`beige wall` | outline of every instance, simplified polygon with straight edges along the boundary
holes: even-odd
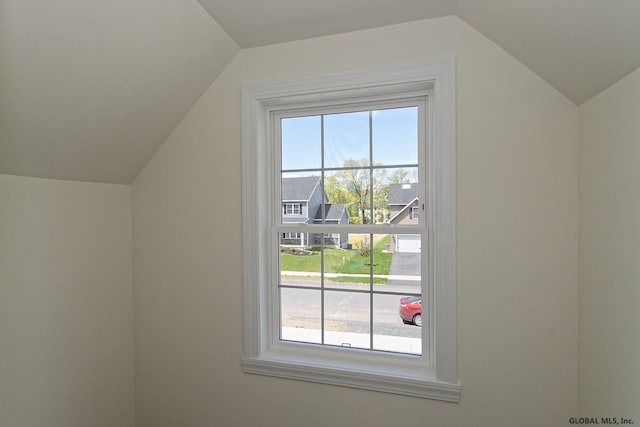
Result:
[[[640,144],[640,69],[630,75],[590,101],[580,106],[581,139],[580,158],[580,391],[581,413],[588,416],[633,417],[637,425],[640,421]]]
[[[438,19],[242,51],[210,87],[136,179],[133,186],[136,368],[136,409],[138,426],[343,426],[390,426],[407,417],[416,425],[451,426],[567,426],[569,417],[577,414],[577,370],[578,108],[520,63],[456,17]],[[243,374],[240,367],[242,339],[240,86],[244,84],[422,63],[452,54],[457,56],[458,226],[458,364],[463,393],[458,404]]]
[[[131,192],[128,186],[60,181],[0,175],[0,427],[133,427],[133,335],[131,240]]]
[[[418,201],[414,201],[411,205],[412,206],[403,211],[406,206],[393,206],[390,210],[390,218],[395,219],[391,222],[394,224],[418,224],[418,218],[411,218],[411,208],[418,206]],[[402,214],[395,218],[394,217],[403,210]]]

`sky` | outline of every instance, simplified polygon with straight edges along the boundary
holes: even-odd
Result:
[[[417,133],[418,125],[418,107],[404,107],[392,109],[376,110],[372,112],[372,133],[373,163],[385,165],[418,164],[418,153]],[[347,159],[363,160],[370,160],[369,139],[369,111],[324,115],[324,168],[341,167]],[[312,116],[282,119],[282,170],[321,168],[321,145],[322,133],[321,124],[321,116]]]

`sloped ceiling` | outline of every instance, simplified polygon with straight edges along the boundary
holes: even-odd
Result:
[[[94,0],[0,0],[0,173],[99,182],[130,183],[192,105],[242,47],[251,47],[455,14],[487,36],[579,105],[640,66],[640,0],[321,0],[112,0],[100,3]]]
[[[313,37],[447,15],[457,15],[529,67],[577,104],[581,104],[640,66],[640,1],[635,0],[359,0],[214,0],[199,0],[203,6],[242,47],[249,47]]]
[[[41,177],[129,184],[187,111],[238,51],[239,47],[227,33],[213,21],[195,0],[48,0],[44,1],[2,0],[0,4],[0,173]]]
[[[453,0],[273,0],[198,0],[202,5],[243,48],[291,41],[419,20],[450,15],[454,14],[457,1]]]
[[[640,66],[640,0],[459,0],[456,14],[522,62],[578,105],[587,101]]]

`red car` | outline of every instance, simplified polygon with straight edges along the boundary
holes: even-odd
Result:
[[[421,327],[422,325],[421,312],[422,296],[414,296],[412,297],[405,297],[401,298],[399,312],[400,316],[405,324],[412,324]]]

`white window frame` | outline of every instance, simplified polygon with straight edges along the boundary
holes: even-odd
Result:
[[[457,379],[456,336],[456,223],[455,146],[455,60],[451,58],[440,62],[399,69],[346,74],[286,82],[242,86],[243,228],[243,292],[244,341],[242,367],[245,372],[457,402],[460,398],[461,387]],[[429,315],[425,321],[428,352],[418,356],[329,348],[308,344],[281,342],[274,335],[274,324],[279,314],[274,312],[274,284],[278,281],[272,257],[278,255],[278,245],[274,238],[274,203],[280,204],[279,198],[274,195],[274,153],[271,114],[288,105],[309,107],[343,103],[385,100],[400,97],[418,96],[428,94],[428,113],[426,170],[427,194],[425,214],[427,227],[428,265],[423,276],[423,294]],[[375,224],[361,228],[363,233],[379,233]],[[403,233],[407,225],[386,225]],[[298,228],[313,229],[313,225],[295,224]]]

